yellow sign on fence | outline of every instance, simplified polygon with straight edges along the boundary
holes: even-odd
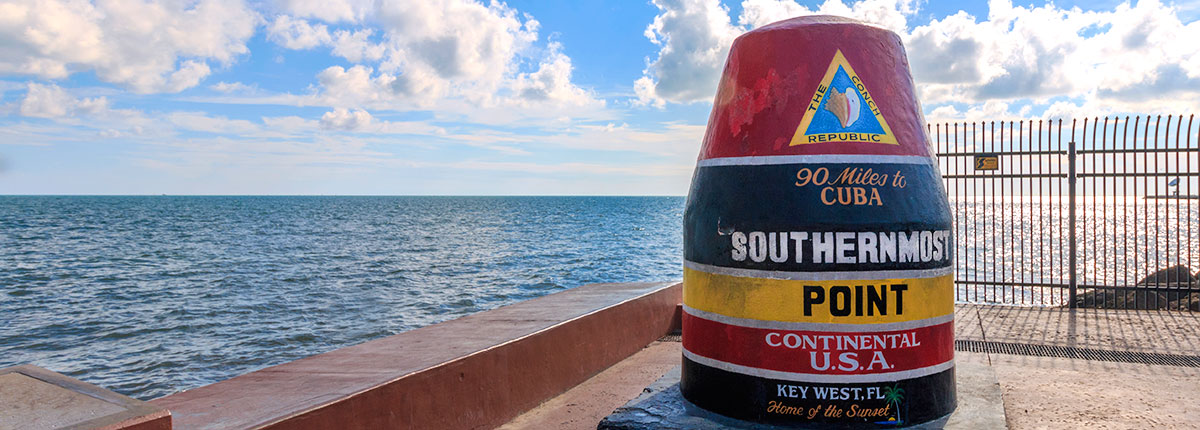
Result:
[[[975,170],[999,170],[999,156],[995,154],[981,154],[979,155],[975,155],[974,160]]]

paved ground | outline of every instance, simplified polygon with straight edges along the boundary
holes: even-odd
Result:
[[[1200,368],[1015,355],[957,352],[957,359],[990,363],[1003,389],[1005,408],[1009,427],[1015,429],[1099,428],[1103,429],[1200,428]],[[958,339],[1040,344],[1112,350],[1189,355],[1200,355],[1200,314],[1180,312],[1104,310],[1076,310],[968,305],[959,307],[956,313],[956,335]]]
[[[681,342],[654,342],[639,352],[561,395],[518,417],[501,428],[506,430],[521,429],[581,429],[595,430],[599,422],[616,409],[642,393],[643,389],[681,362]]]
[[[1200,368],[1001,354],[957,352],[956,360],[992,366],[1003,391],[1004,407],[1010,429],[1066,429],[1087,427],[1105,429],[1200,428]],[[964,305],[956,309],[956,337],[961,340],[977,340],[1200,356],[1200,313],[1092,310]],[[573,389],[514,419],[503,429],[594,429],[602,418],[631,399],[680,361],[679,342],[657,342]]]

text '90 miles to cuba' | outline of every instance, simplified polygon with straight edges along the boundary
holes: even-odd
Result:
[[[827,167],[819,167],[815,169],[806,167],[798,170],[796,176],[795,187],[804,187],[810,185],[821,187],[819,194],[821,203],[825,205],[882,206],[884,202],[879,192],[879,188],[890,188],[902,189],[907,187],[907,178],[898,170],[892,174],[874,172],[874,168],[848,167],[833,176]]]

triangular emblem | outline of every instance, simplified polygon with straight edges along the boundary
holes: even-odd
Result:
[[[893,144],[899,144],[864,83],[855,72],[841,52],[837,50],[824,76],[810,100],[803,117],[791,141],[790,146],[805,144],[833,142],[859,142]]]

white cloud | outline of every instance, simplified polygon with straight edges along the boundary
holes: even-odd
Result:
[[[300,50],[312,48],[330,43],[332,39],[327,26],[323,24],[314,25],[303,19],[298,19],[285,15],[280,15],[267,27],[268,39],[289,49]]]
[[[898,32],[905,32],[907,24],[907,16],[918,12],[914,0],[862,0],[849,5],[839,0],[827,0],[814,10],[790,0],[744,0],[742,4],[743,11],[737,20],[744,29],[757,28],[770,23],[794,17],[812,15],[835,15],[847,17],[883,27]]]
[[[333,33],[332,48],[333,54],[343,57],[349,61],[358,63],[363,61],[378,62],[386,55],[386,46],[374,43],[369,39],[375,34],[374,30],[368,28],[354,31],[340,30]]]
[[[57,86],[30,83],[25,97],[20,105],[20,112],[23,116],[49,118],[67,116],[77,100],[69,96],[66,91]]]
[[[982,76],[978,59],[986,48],[985,43],[973,35],[977,24],[975,18],[960,10],[958,13],[916,28],[912,32],[906,44],[906,50],[909,56],[913,74],[924,84],[937,83],[957,84],[978,81]]]
[[[318,127],[318,121],[303,118],[296,116],[283,116],[281,117],[263,117],[262,120],[266,128],[286,133],[295,133],[314,130]]]
[[[549,47],[549,53],[540,63],[536,71],[518,75],[512,83],[513,92],[517,100],[532,103],[551,102],[555,104],[578,105],[584,105],[603,102],[597,101],[591,93],[570,83],[573,68],[571,59],[561,52],[561,45],[557,43],[551,43]]]
[[[1200,89],[1200,43],[1200,20],[1185,24],[1181,22],[1175,10],[1154,0],[1140,1],[1134,8],[1122,3],[1111,15],[1111,29],[1090,40],[1087,54],[1096,61],[1093,86],[1097,89],[1099,97],[1121,100],[1145,100],[1147,93],[1173,94],[1170,98],[1175,98],[1183,91],[1195,101]]]
[[[115,0],[95,2],[60,0],[6,0],[0,3],[0,45],[0,74],[32,75],[46,79],[62,79],[80,71],[91,70],[103,81],[118,84],[140,93],[169,91],[176,92],[195,85],[209,74],[208,60],[228,65],[239,55],[248,52],[245,42],[253,35],[259,16],[239,0],[216,0],[143,2],[134,0]]]
[[[362,65],[357,65],[346,69],[340,66],[332,66],[319,73],[317,77],[321,92],[316,103],[323,104],[348,106],[377,106],[381,103],[398,98],[402,92],[411,91],[426,93],[437,92],[441,90],[436,80],[422,80],[409,75],[402,80],[395,75],[387,73],[375,74],[373,68]],[[422,83],[420,87],[414,85],[418,82]]]
[[[1085,11],[1078,8],[1063,9],[1051,3],[1038,7],[1017,7],[1008,0],[990,0],[988,15],[982,19],[960,12],[916,26],[917,2],[910,0],[866,0],[848,4],[839,0],[827,0],[814,10],[790,0],[744,0],[735,26],[726,11],[713,0],[656,0],[660,13],[647,29],[647,38],[660,46],[658,56],[634,84],[639,102],[657,105],[710,100],[731,38],[746,30],[791,17],[818,13],[848,16],[895,30],[904,40],[921,101],[940,117],[953,114],[962,119],[984,114],[1026,115],[1034,111],[1115,113],[1126,112],[1174,112],[1200,109],[1200,43],[1200,21],[1182,22],[1176,9],[1157,0],[1123,3],[1108,11]],[[965,109],[954,108],[951,103],[968,105]],[[1009,111],[1009,107],[1020,105],[1024,110]]]
[[[474,160],[451,163],[428,164],[422,167],[440,167],[472,171],[484,170],[493,171],[504,171],[545,174],[556,174],[561,173],[577,175],[582,174],[665,177],[691,173],[690,166],[683,168],[677,165],[614,165],[595,163],[582,163],[578,162],[547,164],[520,162],[495,162]]]
[[[375,7],[375,0],[280,0],[279,2],[283,9],[296,16],[318,19],[327,22],[355,22],[360,21],[371,13]]]
[[[732,41],[745,31],[788,18],[817,14],[828,14],[846,16],[902,32],[907,24],[906,16],[915,13],[916,9],[912,0],[864,0],[849,6],[839,0],[828,0],[814,10],[790,0],[746,0],[742,2],[742,12],[737,19],[738,25],[733,25],[727,9],[714,0],[654,0],[660,12],[644,33],[650,41],[660,46],[657,56],[634,83],[638,103],[661,107],[667,102],[685,103],[711,101]]]
[[[220,116],[214,116],[201,112],[173,112],[165,116],[166,120],[181,130],[185,130],[219,134],[249,135],[259,132],[261,129],[259,125],[247,120],[231,119]]]
[[[228,94],[235,93],[253,93],[258,91],[257,85],[249,85],[239,82],[227,82],[222,81],[208,87],[219,92]]]
[[[21,137],[35,144],[41,139],[64,140],[78,132],[88,129],[86,139],[93,139],[97,136],[110,138],[117,137],[162,138],[172,134],[170,123],[160,118],[151,117],[136,109],[120,109],[112,107],[106,96],[80,97],[72,92],[95,92],[95,89],[66,89],[53,84],[27,83],[25,92],[13,112],[25,117],[50,119],[54,124],[46,125],[47,129]],[[20,122],[7,125],[0,130],[27,128],[29,123]]]
[[[606,124],[578,124],[566,125],[546,135],[531,135],[493,130],[477,131],[471,133],[446,136],[454,140],[490,149],[505,151],[495,145],[539,145],[561,149],[626,152],[669,159],[689,169],[694,166],[698,148],[697,144],[702,140],[706,127],[702,125],[693,125],[672,122],[649,128],[637,127],[624,123],[611,122]]]
[[[710,101],[715,93],[716,83],[733,39],[743,31],[731,24],[727,9],[720,5],[717,0],[655,0],[653,4],[661,10],[645,31],[646,37],[661,47],[655,60],[649,63],[642,77],[635,82],[635,89],[639,102],[662,106],[665,101],[682,102]]]
[[[1040,7],[1015,7],[1008,1],[992,0],[987,20],[980,21],[962,12],[914,29],[908,41],[910,58],[923,100],[927,103],[961,102],[974,105],[1000,100],[1044,100],[1054,97],[1067,97],[1077,101],[1056,101],[1048,106],[1043,101],[1044,117],[1060,117],[1068,115],[1100,115],[1114,113],[1169,113],[1200,109],[1200,46],[1191,41],[1200,40],[1200,22],[1182,23],[1174,9],[1155,0],[1140,1],[1135,5],[1124,3],[1109,11],[1084,11],[1077,8],[1061,9],[1051,4]]]
[[[178,70],[172,72],[166,82],[164,89],[168,92],[178,92],[197,85],[206,77],[211,73],[208,64],[199,61],[189,60],[181,64]]]
[[[1076,10],[1061,10],[1052,5],[1035,8],[1015,8],[1005,1],[994,1],[989,4],[990,12],[987,20],[976,23],[974,18],[962,13],[914,29],[909,39],[910,64],[914,64],[914,78],[927,86],[923,95],[926,102],[1003,100],[1068,94],[1085,79],[1086,65],[1079,62],[1079,53],[1086,48],[1087,41],[1078,32],[1099,23],[1100,14]]]
[[[1090,116],[1104,116],[1111,113],[1108,109],[1097,105],[1094,103],[1084,103],[1078,104],[1066,101],[1060,101],[1052,104],[1046,108],[1042,118],[1051,119],[1060,119],[1080,118]]]
[[[934,108],[926,118],[929,123],[946,123],[962,121],[1012,120],[1017,119],[1015,114],[1010,113],[1010,104],[1003,101],[991,100],[979,104],[970,106],[966,111],[961,111],[955,107],[950,105]]]
[[[370,125],[372,121],[372,116],[364,110],[359,109],[351,110],[344,108],[337,108],[329,112],[326,112],[321,118],[320,123],[323,128],[350,131],[358,130],[366,127]]]
[[[62,88],[56,85],[46,85],[34,83],[28,83],[27,92],[19,107],[19,111],[21,115],[30,117],[53,118],[93,114],[104,112],[109,109],[108,101],[105,97],[87,98],[75,98]]]
[[[380,68],[387,71],[409,71],[421,69],[438,78],[461,82],[464,91],[476,86],[478,92],[465,91],[465,95],[490,94],[499,88],[506,74],[511,74],[518,54],[527,49],[537,40],[538,21],[526,16],[523,21],[516,11],[501,3],[493,3],[488,6],[465,0],[451,0],[440,2],[402,1],[380,3],[376,18],[387,34],[389,55]]]
[[[389,2],[288,2],[283,6],[295,16],[278,16],[270,26],[270,39],[289,49],[308,49],[318,46],[328,46],[333,54],[358,64],[330,67],[320,73],[315,103],[331,106],[357,106],[375,109],[418,106],[427,108],[445,99],[461,99],[477,105],[490,106],[541,104],[582,105],[599,103],[593,94],[571,82],[571,60],[556,42],[537,48],[539,21],[500,2],[483,4],[470,0],[453,0],[430,2],[410,0]],[[329,22],[364,23],[351,28],[331,29],[326,25],[299,18],[305,16]],[[522,64],[537,65],[531,70],[522,70]]]

